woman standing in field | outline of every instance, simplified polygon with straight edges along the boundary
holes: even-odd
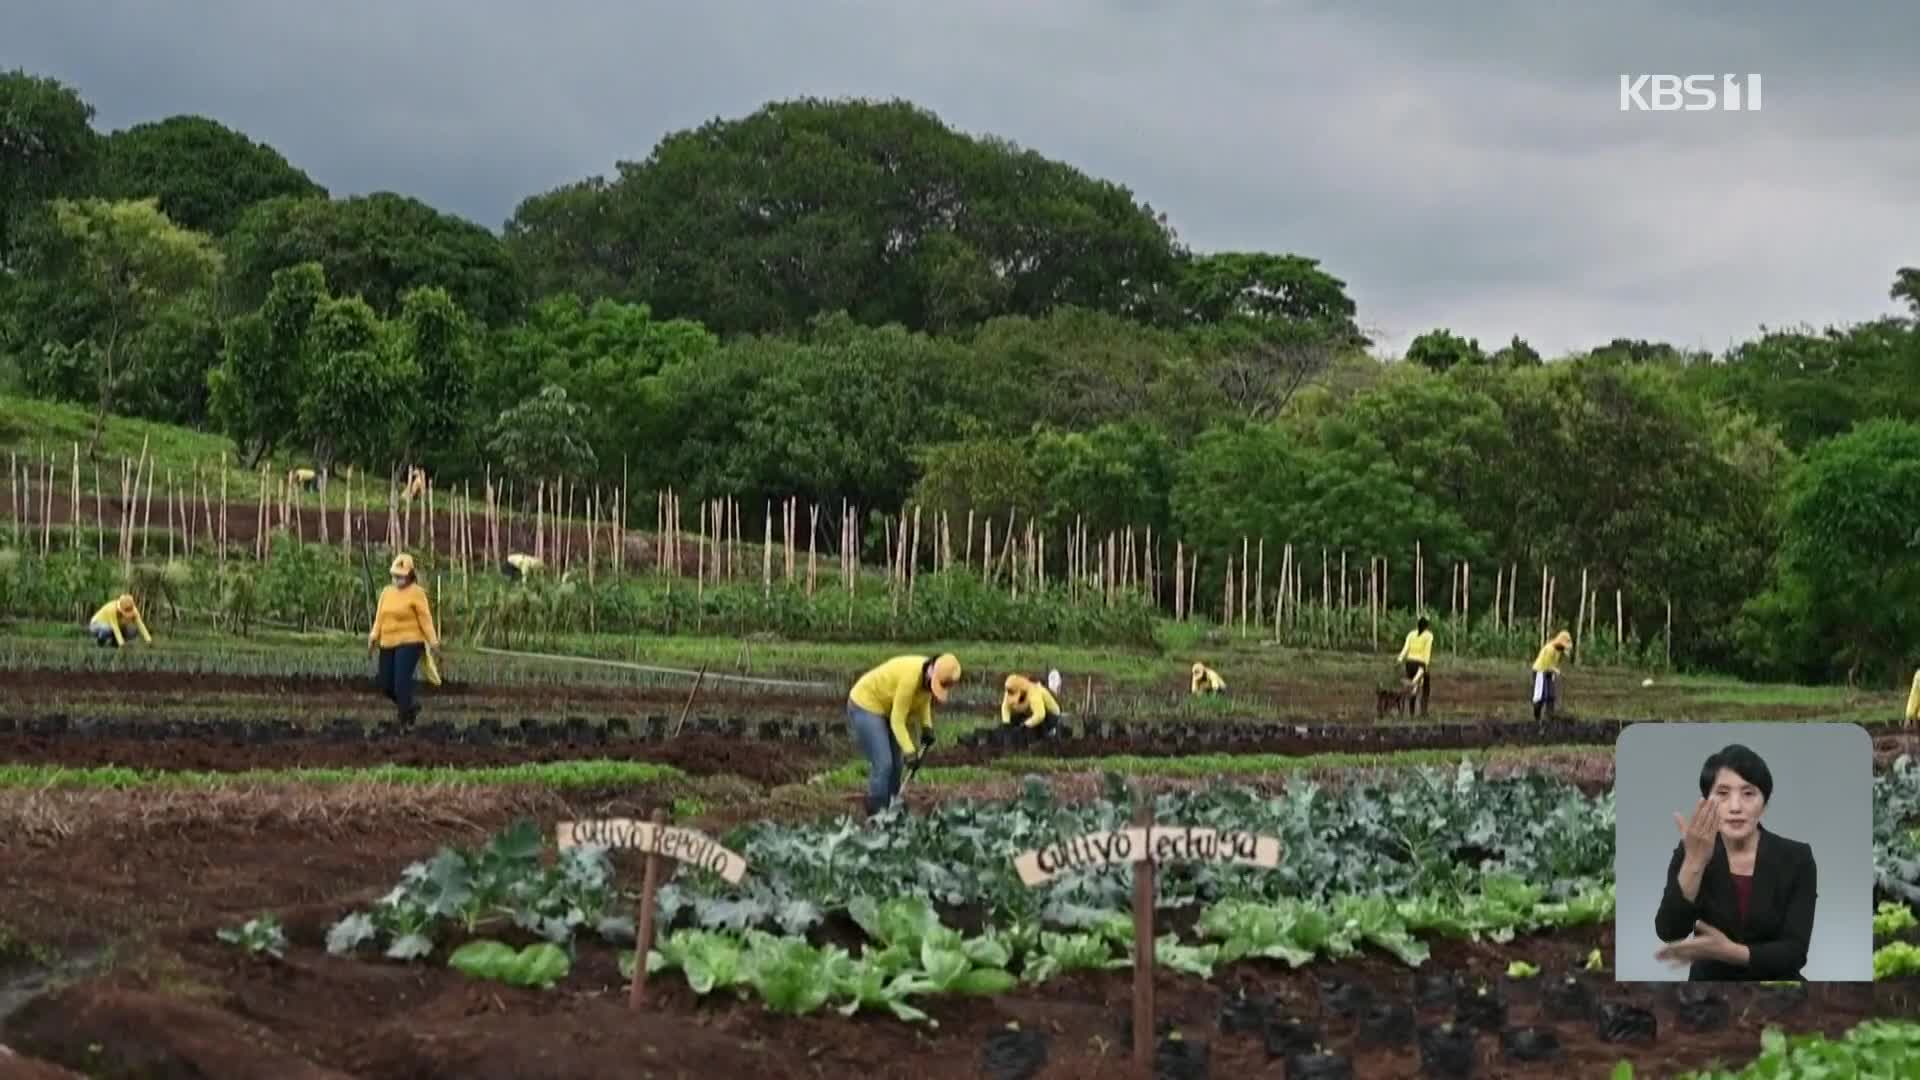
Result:
[[[1542,720],[1543,709],[1549,719],[1557,707],[1560,676],[1560,661],[1571,647],[1572,641],[1570,632],[1563,630],[1540,650],[1532,666],[1534,679],[1532,703],[1535,722]]]
[[[378,652],[377,685],[384,695],[395,703],[402,723],[411,723],[419,711],[414,701],[415,672],[426,649],[439,653],[440,643],[424,589],[418,585],[413,561],[409,554],[397,555],[389,568],[394,582],[382,592],[368,639],[369,654]]]

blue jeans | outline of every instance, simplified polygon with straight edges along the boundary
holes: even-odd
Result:
[[[397,705],[403,715],[414,711],[415,672],[425,647],[419,643],[380,649],[378,666],[377,683],[380,691]]]
[[[849,724],[855,743],[867,760],[869,767],[868,791],[865,803],[868,814],[874,814],[887,807],[898,793],[903,776],[903,766],[900,748],[892,733],[888,719],[849,702],[847,710]]]
[[[112,628],[99,621],[90,622],[89,629],[99,647],[118,647]]]

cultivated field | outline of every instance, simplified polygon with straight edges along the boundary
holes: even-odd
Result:
[[[1278,871],[1194,868],[1161,875],[1157,949],[1162,1075],[1417,1076],[1469,1059],[1480,1076],[1592,1075],[1627,1060],[1650,1076],[1754,1059],[1765,1027],[1841,1039],[1862,1022],[1920,1010],[1920,939],[1905,916],[1920,899],[1920,772],[1897,760],[1905,738],[1883,725],[1876,805],[1886,978],[1873,984],[1736,988],[1705,995],[1613,982],[1611,744],[1623,723],[1662,719],[1891,719],[1896,699],[1670,677],[1645,688],[1639,671],[1575,669],[1563,719],[1537,729],[1508,670],[1483,663],[1449,664],[1430,718],[1374,717],[1375,660],[1216,641],[1206,654],[1234,687],[1226,701],[1187,701],[1184,654],[958,645],[970,672],[901,816],[862,826],[851,819],[865,778],[840,717],[847,682],[887,649],[675,638],[573,642],[602,665],[455,648],[416,728],[399,731],[352,638],[267,633],[243,644],[182,632],[153,649],[108,653],[55,627],[21,627],[0,642],[0,1014],[0,1040],[22,1054],[92,1075],[456,1077],[693,1076],[733,1067],[767,1076],[1113,1077],[1130,1050],[1128,874],[1093,870],[1047,890],[1020,887],[1009,856],[1053,837],[1125,820],[1124,775],[1157,792],[1159,820],[1251,827],[1284,840]],[[686,868],[662,891],[653,1000],[641,1015],[626,1008],[637,857],[551,847],[561,820],[645,816],[658,809],[747,855],[752,871],[739,888]],[[1052,744],[1012,747],[995,740],[998,676],[1054,666],[1068,677],[1069,734]],[[469,941],[500,941],[526,959],[494,969],[448,959]],[[1888,1046],[1914,1028],[1858,1032]]]

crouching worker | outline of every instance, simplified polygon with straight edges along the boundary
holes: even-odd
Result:
[[[290,470],[289,479],[292,485],[304,491],[313,492],[318,491],[318,480],[316,471],[310,468],[301,467]]]
[[[1217,695],[1224,692],[1226,685],[1221,676],[1215,671],[1202,663],[1197,662],[1192,666],[1190,692],[1194,695]]]
[[[1012,674],[1007,677],[1001,711],[1003,729],[1017,734],[1022,742],[1052,737],[1058,732],[1061,709],[1057,699],[1049,689],[1019,674]],[[1015,719],[1022,721],[1018,728],[1013,727]]]
[[[1535,722],[1541,721],[1543,714],[1550,719],[1557,708],[1560,674],[1560,662],[1571,647],[1572,641],[1570,633],[1564,630],[1542,647],[1533,664],[1534,682],[1532,701]]]
[[[126,630],[135,629],[144,643],[151,644],[152,639],[132,594],[123,594],[114,601],[110,601],[93,615],[89,624],[89,630],[100,647],[123,647],[126,642]]]
[[[847,709],[851,735],[869,765],[868,793],[864,804],[870,816],[891,805],[901,786],[904,765],[913,762],[934,742],[932,703],[947,703],[951,690],[961,677],[960,661],[950,653],[934,658],[919,656],[898,656],[865,673],[851,689]]]
[[[368,639],[369,653],[378,652],[377,687],[396,705],[401,723],[411,723],[420,711],[414,700],[415,673],[428,648],[438,653],[440,644],[424,589],[418,584],[413,559],[403,552],[395,558],[390,567],[393,583],[382,591]]]
[[[517,582],[539,571],[543,566],[543,560],[523,553],[513,553],[508,555],[502,568],[504,576],[509,580]]]

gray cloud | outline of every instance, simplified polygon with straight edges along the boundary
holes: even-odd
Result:
[[[273,145],[338,194],[397,189],[496,228],[521,198],[643,156],[663,134],[790,96],[911,98],[965,131],[999,134],[1127,186],[1165,213],[1194,248],[1292,251],[1312,256],[1348,282],[1364,317],[1396,349],[1420,331],[1444,324],[1491,345],[1518,333],[1551,355],[1626,335],[1719,349],[1768,325],[1852,321],[1894,310],[1885,296],[1896,266],[1920,262],[1920,137],[1912,122],[1920,96],[1910,48],[1920,37],[1920,5],[1884,0],[1822,7],[1772,0],[1730,6],[1618,3],[1211,0],[982,0],[962,5],[874,0],[704,0],[699,4],[565,0],[550,5],[340,0],[324,5],[214,0],[184,6],[67,1],[10,12],[0,60],[78,85],[109,129],[182,112],[205,113]],[[1617,110],[1619,73],[1761,72],[1764,112],[1653,114]]]

